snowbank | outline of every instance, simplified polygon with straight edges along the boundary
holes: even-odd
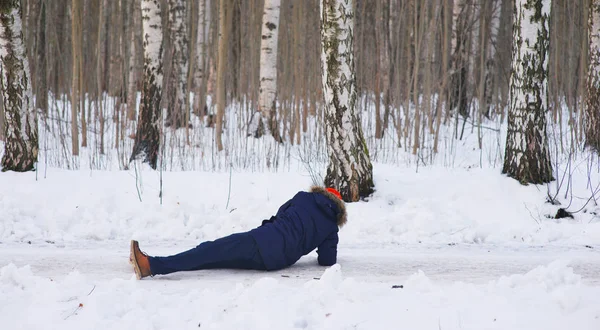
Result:
[[[480,329],[564,329],[595,330],[600,328],[600,287],[589,287],[582,284],[579,276],[563,263],[557,262],[534,269],[528,273],[503,277],[485,284],[472,284],[460,282],[445,284],[432,282],[421,270],[406,278],[399,278],[403,287],[392,288],[389,284],[360,282],[344,276],[339,264],[326,269],[319,280],[307,279],[303,285],[290,285],[285,278],[264,277],[249,284],[239,283],[216,288],[204,281],[186,282],[143,281],[118,279],[96,283],[75,271],[60,281],[37,276],[27,267],[18,268],[12,264],[0,268],[0,316],[6,329],[161,329],[298,329]]]
[[[134,171],[73,171],[48,169],[48,173],[28,174],[0,173],[0,242],[67,242],[81,240],[122,240],[135,239],[170,242],[183,240],[192,241],[212,239],[238,231],[251,229],[276,212],[277,208],[299,190],[307,190],[312,184],[309,173],[265,173],[233,172],[230,178],[228,173],[185,172],[163,172],[163,198],[161,206],[159,173],[148,171],[139,172],[137,181]],[[348,204],[349,222],[341,231],[341,244],[430,244],[573,245],[594,247],[600,245],[600,208],[591,201],[571,219],[552,219],[559,207],[568,207],[570,211],[580,209],[590,196],[586,171],[582,168],[573,173],[573,197],[562,192],[556,197],[563,205],[547,204],[547,186],[523,186],[499,173],[499,169],[453,168],[434,167],[415,169],[376,164],[374,168],[376,191],[366,202]],[[599,177],[591,177],[591,182],[600,182]],[[550,192],[554,191],[556,183],[551,183]]]

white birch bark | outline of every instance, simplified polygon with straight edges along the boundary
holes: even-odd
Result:
[[[196,57],[194,60],[196,64],[196,69],[194,73],[194,86],[196,86],[196,90],[194,98],[194,104],[193,109],[199,114],[205,114],[204,110],[206,102],[207,81],[206,83],[207,73],[206,75],[208,61],[207,44],[206,44],[209,39],[209,27],[211,14],[211,10],[210,0],[199,0],[198,17],[198,28],[196,36]]]
[[[547,96],[548,44],[549,46],[548,23],[550,8],[550,0],[518,0],[514,9],[515,25],[513,32],[514,46],[513,50],[511,84],[511,101],[508,118],[508,128],[504,167],[502,172],[524,184],[529,183],[544,183],[553,180],[546,128]]]
[[[325,185],[339,190],[345,201],[358,201],[360,197],[368,196],[373,190],[372,168],[365,140],[363,136],[360,119],[355,107],[356,96],[354,59],[353,54],[353,23],[354,17],[352,1],[344,0],[320,0],[321,20],[321,50],[322,80],[325,105],[326,135],[330,160],[325,181]]]
[[[585,134],[586,132],[586,145],[590,147],[600,155],[600,0],[589,0],[589,13],[588,22],[589,44],[589,52],[590,64],[588,69],[586,99],[586,112],[587,116]]]
[[[163,29],[162,25],[160,0],[142,0],[142,18],[144,55],[145,59],[144,64],[145,71],[153,78],[154,82],[159,89],[162,87],[163,72],[162,67],[162,51]]]
[[[20,0],[5,0],[0,5],[0,59],[2,63],[1,90],[4,101],[5,129],[5,152],[2,158],[2,171],[28,171],[34,169],[38,156],[38,133],[37,118],[33,101],[29,67],[23,36]]]
[[[142,93],[140,108],[135,141],[130,161],[141,159],[155,169],[157,165],[160,138],[159,123],[162,112],[161,106],[163,73],[162,62],[162,47],[163,31],[161,17],[161,8],[159,0],[142,0],[142,18],[144,34],[143,36],[144,58],[144,67]]]
[[[279,133],[277,128],[276,115],[277,69],[277,59],[278,39],[280,8],[280,0],[265,0],[262,23],[261,42],[259,78],[259,109],[253,116],[249,129],[249,133],[257,137],[262,135],[262,131],[269,132],[275,139],[282,140],[278,137]]]

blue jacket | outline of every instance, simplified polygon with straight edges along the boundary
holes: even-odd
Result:
[[[284,268],[293,264],[303,256],[317,248],[318,258],[318,264],[329,267],[337,262],[338,229],[345,224],[347,217],[344,202],[321,187],[313,186],[309,192],[299,192],[291,199],[281,206],[275,216],[263,221],[261,226],[250,231],[258,246],[260,254],[267,270],[275,270]]]

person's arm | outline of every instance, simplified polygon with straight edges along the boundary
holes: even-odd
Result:
[[[337,261],[337,246],[339,241],[338,232],[334,232],[328,236],[318,247],[317,251],[318,257],[318,261],[319,265],[324,266],[330,266],[334,265]]]
[[[276,214],[277,215],[278,215],[282,213],[292,204],[293,198],[292,198],[280,206]]]
[[[290,199],[282,205],[279,208],[276,214],[277,215],[272,216],[268,219],[266,219],[262,220],[261,226],[265,225],[266,224],[274,222],[277,218],[277,216],[284,212],[291,204],[292,203],[292,199]]]

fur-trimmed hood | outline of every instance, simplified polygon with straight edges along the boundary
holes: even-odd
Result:
[[[339,212],[337,216],[337,224],[340,228],[346,224],[347,220],[347,214],[345,205],[344,201],[340,199],[336,196],[328,191],[324,187],[318,186],[313,186],[309,189],[311,193],[320,193],[324,195],[334,202],[338,208]]]

